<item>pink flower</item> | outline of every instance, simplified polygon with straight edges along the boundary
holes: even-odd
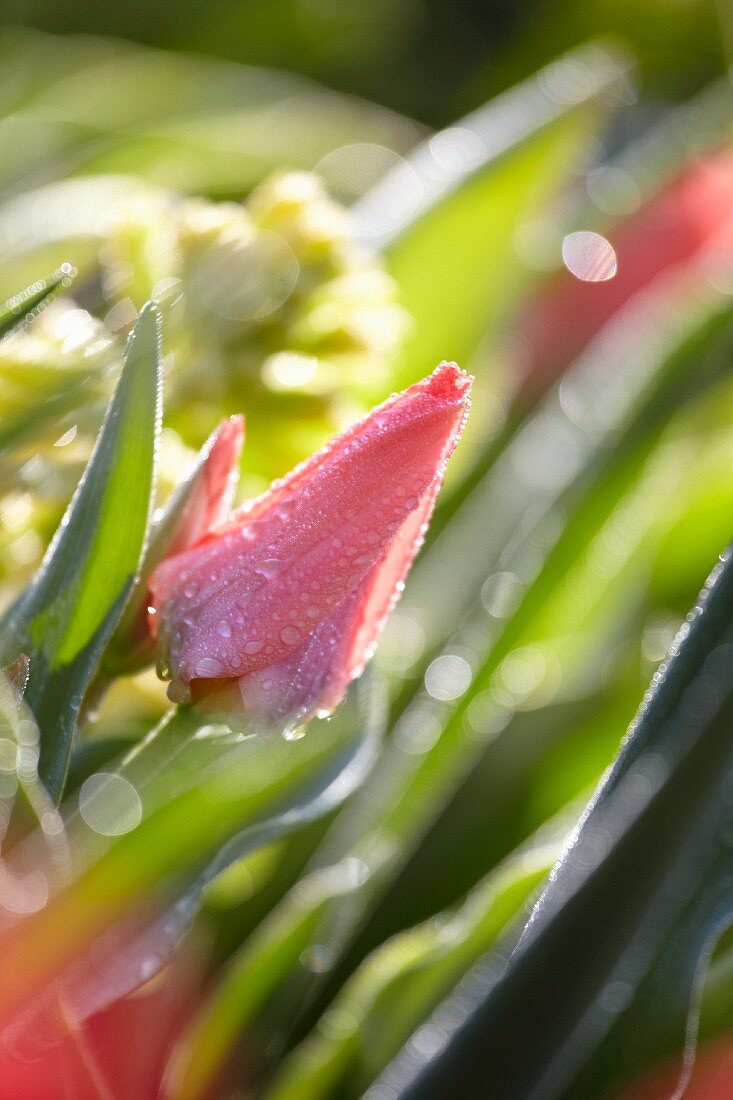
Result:
[[[678,266],[704,263],[707,257],[729,257],[733,251],[733,155],[725,149],[694,161],[667,187],[618,224],[609,235],[617,256],[618,270],[614,278],[596,283],[579,281],[567,271],[558,272],[523,309],[516,326],[523,346],[525,377],[523,389],[525,398],[536,397],[581,351],[619,309],[635,295]]]
[[[371,656],[385,618],[397,598],[430,518],[448,459],[457,442],[468,411],[471,378],[454,364],[442,363],[431,376],[393,397],[244,507],[191,548],[165,560],[150,578],[150,599],[155,612],[149,620],[173,683],[168,694],[242,712],[263,723],[301,722],[316,713],[331,712]]]
[[[208,439],[203,448],[197,464],[198,477],[194,477],[192,491],[186,493],[186,498],[181,507],[171,510],[177,519],[169,534],[170,540],[166,548],[166,556],[172,556],[196,543],[218,524],[224,521],[232,502],[238,477],[238,462],[244,439],[244,420],[240,414],[224,420]],[[187,486],[184,482],[181,491],[186,492]]]

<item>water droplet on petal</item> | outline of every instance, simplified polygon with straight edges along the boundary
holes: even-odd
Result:
[[[201,658],[196,662],[195,669],[195,674],[200,677],[208,678],[221,676],[225,670],[222,662],[215,658]]]
[[[308,607],[307,612],[308,617],[312,619],[317,619],[320,615],[320,609],[317,605],[313,604]]]
[[[288,564],[287,559],[270,558],[266,559],[256,566],[256,572],[270,580],[276,579],[281,574]]]
[[[189,599],[195,596],[198,590],[198,583],[192,582],[185,586],[184,592],[184,596]]]
[[[232,630],[230,625],[227,621],[223,620],[218,624],[217,628],[217,632],[221,637],[228,638],[232,637]]]
[[[244,648],[244,652],[251,655],[255,654],[261,650],[263,646],[263,642],[259,640],[251,640],[245,644]]]
[[[282,641],[287,645],[295,645],[300,639],[300,632],[293,626],[287,626],[282,631],[280,636]]]
[[[292,724],[285,727],[282,736],[287,741],[296,741],[301,739],[305,736],[306,730],[306,726],[302,724]]]

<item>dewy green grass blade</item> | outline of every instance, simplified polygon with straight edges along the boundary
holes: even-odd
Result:
[[[45,558],[39,574],[7,613],[3,625],[2,655],[6,664],[24,652],[30,661],[30,679],[26,698],[41,728],[41,774],[51,793],[58,798],[62,793],[75,727],[87,688],[132,587],[145,543],[153,493],[156,450],[161,416],[159,314],[154,304],[144,308],[127,345],[122,373],[89,465]]]
[[[11,297],[5,304],[4,310],[0,314],[0,339],[10,334],[23,324],[30,323],[33,319],[48,303],[56,294],[70,286],[76,273],[71,264],[62,264],[50,279],[37,281]]]

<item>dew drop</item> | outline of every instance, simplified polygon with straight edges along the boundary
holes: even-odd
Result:
[[[320,615],[320,609],[317,605],[313,604],[308,607],[307,612],[308,617],[312,619],[317,619]]]
[[[195,672],[198,677],[216,677],[222,675],[225,670],[223,664],[217,658],[200,658],[195,666]]]
[[[156,668],[157,674],[162,681],[171,680],[171,671],[167,661],[161,660],[157,662]]]
[[[295,645],[300,639],[300,632],[293,626],[286,626],[281,632],[280,636],[282,641],[287,645]]]
[[[306,730],[306,726],[302,724],[290,724],[284,728],[282,735],[285,741],[296,741],[301,739],[305,736]]]
[[[245,644],[244,649],[244,653],[251,655],[255,654],[261,650],[263,646],[263,642],[259,640],[251,640]]]
[[[217,632],[221,637],[228,638],[232,637],[232,630],[230,625],[227,621],[223,620],[217,625]]]
[[[198,583],[192,582],[185,586],[184,592],[184,596],[189,599],[195,596],[198,590]]]
[[[267,579],[272,580],[280,576],[287,564],[287,559],[270,558],[264,560],[256,566],[256,572]]]

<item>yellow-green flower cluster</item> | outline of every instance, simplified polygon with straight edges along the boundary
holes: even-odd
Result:
[[[169,420],[188,444],[198,445],[223,415],[243,409],[250,414],[247,462],[251,488],[288,468],[389,389],[390,364],[409,322],[397,302],[394,283],[372,255],[352,240],[347,212],[329,198],[317,177],[301,171],[274,175],[258,187],[244,204],[175,198],[136,199],[115,221],[101,253],[105,291],[115,307],[111,315],[123,321],[148,297],[157,297],[164,307],[167,348],[173,359],[167,403]]]

